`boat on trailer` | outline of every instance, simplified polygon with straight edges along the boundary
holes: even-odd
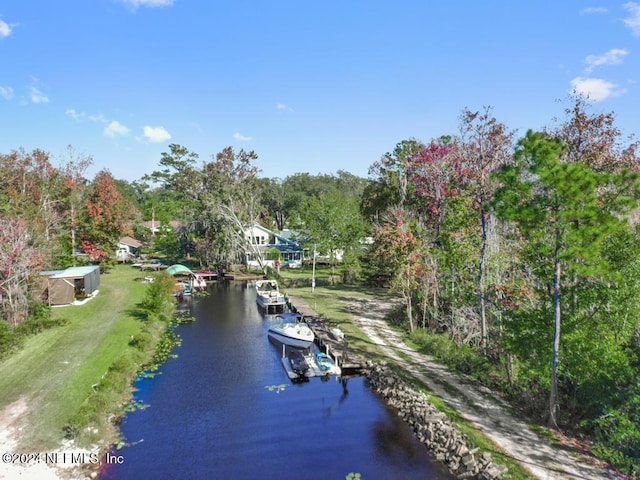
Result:
[[[256,283],[256,299],[258,306],[268,313],[284,312],[287,302],[286,296],[280,292],[277,281],[273,280],[258,280]]]

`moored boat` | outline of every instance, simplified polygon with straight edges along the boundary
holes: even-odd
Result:
[[[333,358],[326,353],[322,352],[317,352],[315,356],[315,360],[319,368],[323,375],[341,375],[341,369],[336,363]]]
[[[296,314],[286,314],[275,317],[280,321],[269,326],[268,331],[268,335],[282,343],[287,345],[299,348],[306,348],[310,347],[314,340],[315,336],[312,330],[304,321],[302,315]]]
[[[286,296],[279,291],[277,281],[273,280],[258,280],[256,283],[256,300],[259,307],[263,309],[268,313],[284,312],[286,306],[287,300]]]
[[[318,352],[316,355],[316,360],[321,370],[325,371],[329,371],[332,367],[334,364],[333,360],[328,355],[323,352]]]
[[[309,369],[309,366],[303,354],[298,350],[293,349],[289,353],[288,358],[293,372],[300,376],[305,375]]]
[[[181,298],[191,295],[192,291],[191,285],[189,283],[182,281],[178,281],[174,286],[174,296]]]

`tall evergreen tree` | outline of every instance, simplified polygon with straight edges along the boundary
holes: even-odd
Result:
[[[581,162],[564,163],[559,160],[566,147],[558,140],[541,133],[530,131],[518,143],[514,165],[503,167],[497,176],[502,185],[496,192],[495,205],[497,214],[516,223],[532,249],[539,253],[539,262],[534,267],[536,276],[542,284],[550,286],[553,315],[553,328],[549,399],[549,424],[557,426],[558,390],[558,376],[561,348],[562,291],[565,279],[572,274],[592,275],[606,271],[606,265],[601,255],[604,239],[624,226],[624,222],[620,217],[636,204],[631,187],[637,186],[637,175],[613,175],[598,172]],[[616,196],[604,201],[600,193],[603,189],[617,191]]]

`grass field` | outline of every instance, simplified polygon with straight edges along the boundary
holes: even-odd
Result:
[[[112,363],[127,350],[130,337],[141,330],[142,323],[136,316],[136,306],[143,298],[145,286],[140,280],[140,271],[127,265],[119,265],[102,276],[98,295],[83,305],[54,308],[53,316],[65,316],[68,321],[66,325],[50,329],[27,339],[22,349],[0,362],[0,410],[20,399],[26,400],[28,411],[22,422],[19,444],[43,451],[59,446],[63,435],[62,428],[71,416],[75,414]]]
[[[387,289],[376,288],[358,284],[351,285],[347,284],[339,284],[332,286],[318,286],[312,292],[310,287],[289,287],[282,290],[289,295],[300,297],[322,318],[332,326],[339,326],[349,343],[349,349],[354,353],[371,360],[381,359],[380,351],[361,330],[356,327],[353,322],[353,314],[345,306],[348,301],[355,298],[372,298],[378,300],[389,300],[395,298]]]

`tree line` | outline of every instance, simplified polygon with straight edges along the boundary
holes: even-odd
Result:
[[[495,118],[492,107],[461,111],[458,131],[426,142],[406,138],[372,164],[366,180],[342,170],[333,175],[298,173],[282,178],[262,178],[256,166],[257,153],[228,147],[204,161],[184,146],[173,144],[160,157],[158,169],[133,182],[114,179],[108,170],[102,170],[91,180],[84,177],[92,159],[69,148],[67,157],[54,166],[46,152],[17,150],[0,156],[0,290],[2,318],[14,326],[23,321],[38,302],[37,275],[40,269],[70,266],[82,260],[109,264],[119,237],[126,235],[153,241],[156,250],[173,259],[191,258],[205,267],[234,263],[247,252],[261,253],[243,233],[256,222],[276,230],[292,229],[303,246],[328,253],[346,281],[360,280],[390,288],[404,300],[399,321],[417,343],[434,334],[448,339],[459,350],[474,353],[463,369],[475,362],[485,373],[483,380],[502,390],[552,426],[577,430],[592,437],[601,456],[637,474],[640,459],[640,385],[640,360],[638,203],[640,199],[638,144],[615,125],[615,113],[594,113],[586,98],[571,97],[561,117],[544,129],[519,134]],[[162,229],[152,240],[141,221],[154,218]],[[179,221],[179,228],[166,228],[170,221]],[[341,263],[331,254],[342,251]]]

